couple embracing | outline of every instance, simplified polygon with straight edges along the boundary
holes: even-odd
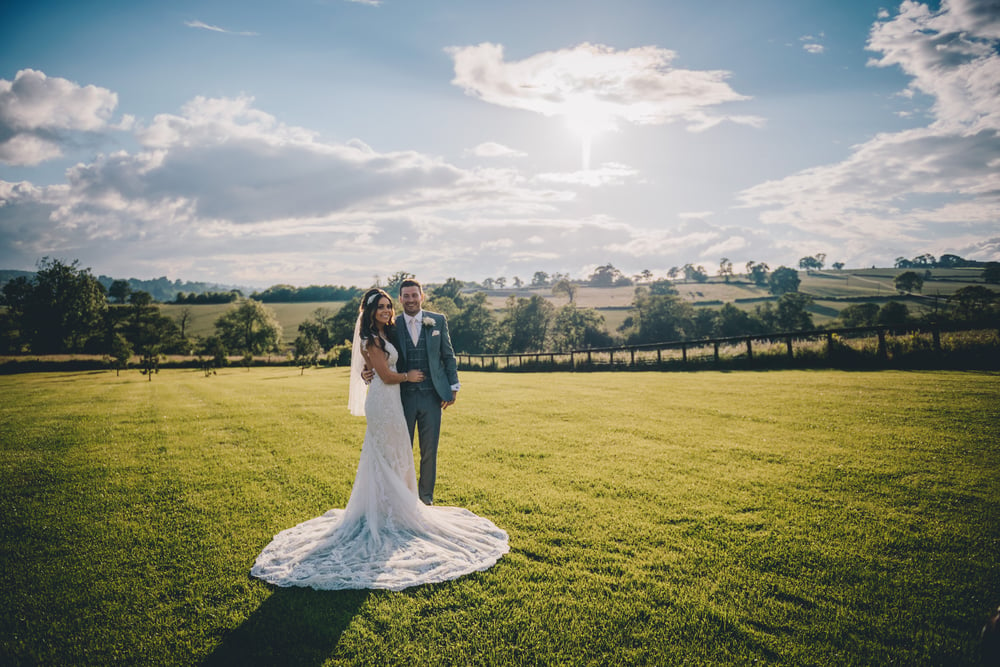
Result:
[[[489,568],[509,550],[507,533],[488,520],[459,507],[432,506],[437,447],[443,409],[453,404],[460,386],[445,316],[422,311],[423,293],[419,283],[408,279],[399,287],[404,313],[397,318],[390,295],[376,287],[363,295],[353,341],[348,404],[353,414],[365,414],[367,426],[352,493],[345,509],[335,509],[279,533],[257,558],[250,574],[280,586],[303,586],[326,590],[372,588],[399,590],[414,585],[444,581]],[[420,441],[421,474],[418,488],[412,450],[415,430]]]

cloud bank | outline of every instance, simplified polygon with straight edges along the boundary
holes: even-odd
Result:
[[[930,97],[933,120],[928,126],[892,133],[882,133],[855,147],[843,162],[809,169],[746,189],[740,195],[743,205],[762,208],[761,221],[849,242],[858,254],[872,254],[884,248],[923,243],[932,252],[957,252],[953,242],[936,242],[942,226],[957,227],[970,242],[959,250],[974,258],[997,258],[989,242],[977,245],[971,239],[996,238],[1000,207],[1000,18],[995,0],[942,0],[940,11],[932,11],[927,4],[905,0],[894,18],[884,11],[871,30],[867,48],[879,55],[869,61],[871,67],[899,67],[912,79],[904,93],[908,98]]]
[[[754,125],[762,123],[760,118],[716,113],[712,108],[750,98],[733,90],[726,81],[731,73],[720,70],[690,70],[671,67],[676,52],[651,46],[618,51],[607,46],[584,43],[573,48],[540,53],[519,61],[505,61],[503,45],[484,43],[475,46],[449,47],[446,52],[453,58],[455,75],[452,83],[482,101],[505,107],[530,111],[547,116],[560,116],[571,120],[582,115],[588,116],[590,122],[602,121],[610,128],[620,123],[641,124],[660,124],[685,121],[691,130],[704,130],[725,120]]]

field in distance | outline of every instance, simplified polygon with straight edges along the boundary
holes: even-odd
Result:
[[[810,309],[815,325],[824,325],[836,318],[840,310],[847,306],[852,298],[874,299],[880,305],[890,300],[903,301],[913,312],[934,307],[936,299],[942,306],[949,295],[960,289],[972,285],[983,285],[980,268],[932,269],[919,294],[900,296],[894,286],[894,278],[908,269],[874,268],[809,273],[798,271],[801,282],[799,291],[814,297],[815,302]],[[767,290],[748,283],[737,277],[727,283],[716,276],[703,283],[676,281],[674,285],[680,297],[696,307],[717,307],[726,302],[734,302],[737,307],[750,310],[764,300],[775,298]],[[579,286],[575,301],[578,306],[597,310],[604,316],[607,330],[614,333],[627,316],[634,296],[635,286],[611,287]],[[284,344],[290,344],[298,334],[298,326],[320,307],[334,312],[344,305],[343,301],[298,303],[268,303],[268,307],[274,310],[282,326]],[[190,319],[187,330],[188,335],[207,336],[213,334],[216,318],[233,306],[229,304],[187,305],[165,304],[160,306],[165,314],[177,320],[183,308],[190,308]],[[526,297],[538,294],[557,307],[569,303],[565,295],[553,295],[550,287],[487,290],[487,302],[498,317],[502,317],[509,296]]]

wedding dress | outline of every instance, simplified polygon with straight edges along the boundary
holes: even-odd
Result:
[[[488,520],[460,507],[426,506],[418,499],[412,447],[401,404],[399,384],[385,385],[376,374],[370,385],[364,404],[367,427],[354,484],[346,509],[335,509],[279,533],[257,558],[250,575],[279,586],[298,586],[324,590],[347,589],[381,589],[398,590],[417,585],[451,580],[470,573],[488,569],[509,550],[507,533]],[[389,368],[394,371],[399,352],[387,342]]]

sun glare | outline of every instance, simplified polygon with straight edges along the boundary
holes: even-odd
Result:
[[[582,167],[584,171],[590,169],[591,154],[593,141],[597,135],[616,129],[611,116],[601,103],[590,98],[585,98],[567,105],[566,118],[567,127],[581,139]]]

